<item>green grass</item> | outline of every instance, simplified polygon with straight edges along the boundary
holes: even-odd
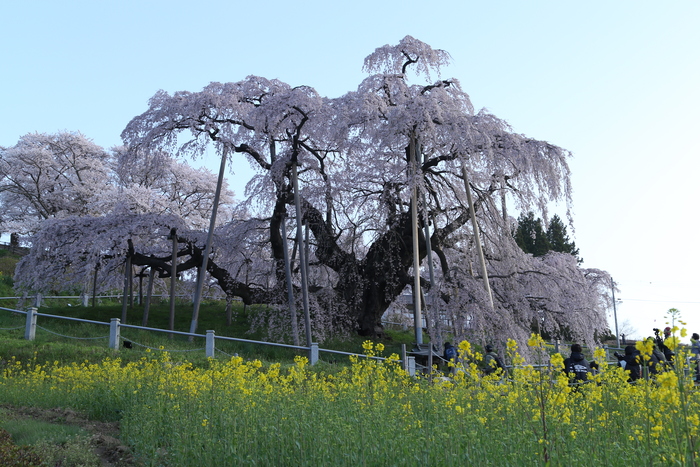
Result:
[[[202,339],[189,342],[186,337],[123,328],[123,337],[150,347],[194,351],[161,353],[140,346],[116,351],[107,348],[106,341],[79,341],[55,335],[106,336],[108,326],[66,322],[39,316],[39,325],[54,332],[38,329],[35,342],[22,340],[23,330],[0,330],[0,353],[3,376],[0,380],[0,402],[17,406],[70,408],[97,420],[120,422],[122,438],[146,465],[437,465],[455,463],[478,465],[626,465],[639,459],[649,459],[650,465],[693,465],[697,460],[700,394],[679,365],[676,373],[631,385],[620,368],[605,365],[596,383],[572,390],[562,372],[521,368],[511,374],[513,380],[505,383],[480,376],[475,368],[465,369],[448,382],[440,378],[410,378],[393,364],[331,355],[312,368],[293,360],[296,352],[258,345],[217,342],[217,346],[240,354],[243,359],[205,359]],[[246,333],[259,308],[236,308],[234,324],[226,326],[221,303],[204,304],[199,329],[215,329],[217,334],[262,340],[260,335]],[[97,307],[42,307],[42,313],[76,316],[106,322],[121,314],[121,306],[116,304]],[[90,447],[80,435],[62,444],[47,429],[41,450],[63,456],[66,450],[89,453]],[[363,338],[356,336],[325,341],[323,347],[363,354]],[[384,355],[396,352],[400,344],[414,341],[411,332],[389,332],[390,339],[374,347]],[[192,305],[182,302],[176,309],[176,329],[188,330]],[[167,327],[169,307],[162,305],[152,308],[150,327]],[[23,314],[0,313],[0,327],[25,324]],[[140,309],[130,308],[126,323],[140,324]],[[549,359],[548,349],[542,348],[542,358]]]
[[[25,314],[0,310],[0,358],[5,360],[11,355],[22,361],[52,362],[57,361],[64,363],[89,361],[94,362],[116,355],[114,351],[108,348],[109,324],[112,318],[121,317],[122,306],[117,303],[94,306],[41,306],[39,313],[97,321],[105,324],[83,323],[47,317],[38,316],[35,341],[24,341]],[[120,333],[123,340],[131,342],[131,349],[121,348],[117,354],[125,361],[137,361],[147,349],[165,349],[171,351],[174,361],[187,360],[197,365],[206,364],[205,338],[195,338],[162,332],[122,328]],[[201,304],[198,334],[204,335],[207,330],[214,330],[216,335],[249,340],[264,341],[268,340],[262,331],[250,332],[251,323],[262,310],[262,306],[243,307],[240,302],[233,302],[233,320],[230,326],[226,326],[225,311],[225,302],[208,301]],[[220,339],[216,341],[217,358],[224,358],[236,354],[247,359],[259,359],[265,362],[292,362],[297,355],[308,355],[305,351],[245,342],[224,341]],[[329,339],[321,344],[321,348],[353,353],[362,353],[362,344],[367,338],[355,335],[345,335]],[[170,305],[164,302],[151,305],[147,327],[166,330],[169,326]],[[414,338],[411,332],[387,330],[388,339],[381,339],[386,348],[386,355],[393,353],[400,354],[402,344],[410,345]],[[189,332],[193,304],[183,301],[176,304],[174,331]],[[142,326],[143,306],[135,305],[128,308],[126,324]],[[324,363],[347,365],[347,356],[321,352],[320,359]]]
[[[19,417],[9,408],[0,409],[0,430],[10,435],[12,444],[5,447],[4,452],[8,453],[22,449],[30,456],[40,457],[44,465],[57,466],[65,466],[98,467],[102,465],[98,455],[94,452],[89,440],[91,434],[83,429],[60,420],[50,422],[23,417]],[[34,465],[34,463],[28,462],[23,465]],[[4,463],[8,459],[0,459]]]
[[[0,427],[4,429],[10,433],[15,444],[20,445],[36,445],[41,442],[50,442],[56,444],[64,444],[74,440],[77,437],[87,437],[89,433],[79,427],[63,424],[52,423],[30,419],[8,419],[0,422]]]
[[[173,363],[191,362],[193,368],[210,368],[211,362],[206,358],[204,338],[195,338],[191,343],[187,336],[149,331],[121,328],[121,338],[132,343],[131,348],[121,347],[118,351],[108,348],[109,323],[113,317],[121,317],[122,307],[120,303],[105,300],[97,306],[82,307],[78,300],[54,300],[44,300],[39,313],[97,321],[105,324],[84,323],[39,316],[35,340],[29,341],[24,339],[26,315],[0,310],[0,370],[11,368],[16,362],[21,361],[31,367],[52,365],[57,361],[59,365],[82,364],[95,364],[118,357],[123,366],[161,353],[149,349],[164,349],[169,351]],[[0,427],[10,432],[15,444],[32,446],[43,454],[43,459],[52,459],[52,465],[99,465],[83,431],[67,425],[38,421],[12,420],[0,415]],[[225,302],[207,301],[201,305],[198,333],[205,334],[206,330],[213,329],[216,335],[263,341],[267,340],[263,331],[249,332],[252,323],[263,309],[262,305],[243,307],[239,301],[233,303],[233,321],[230,326],[226,325]],[[275,363],[280,363],[285,368],[293,366],[295,357],[308,356],[307,352],[265,345],[217,340],[217,359],[224,361],[236,353],[246,361],[260,360],[264,368],[269,368]],[[363,353],[362,344],[368,339],[357,336],[338,336],[323,343],[320,347],[352,353]],[[350,365],[348,356],[323,353],[314,370],[327,375],[338,374]],[[99,407],[87,411],[93,419],[115,420],[121,417],[123,407],[104,398],[100,395],[94,395]],[[147,327],[167,330],[169,323],[170,305],[158,300],[151,305]],[[187,301],[178,301],[175,310],[175,331],[189,332],[193,305]],[[387,350],[384,354],[400,353],[401,343],[411,344],[413,337],[410,332],[388,331],[389,339],[382,340]],[[126,324],[142,326],[143,307],[136,304],[128,308]],[[43,401],[23,402],[48,408],[60,406],[69,407],[52,396]],[[0,302],[1,307],[14,309],[17,303]]]

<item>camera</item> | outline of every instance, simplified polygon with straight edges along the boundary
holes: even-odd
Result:
[[[619,360],[623,360],[625,357],[625,356],[616,351],[613,355]]]

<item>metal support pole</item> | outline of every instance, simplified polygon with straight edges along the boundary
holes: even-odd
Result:
[[[433,363],[433,356],[432,345],[430,342],[430,346],[428,350],[428,364],[427,373],[432,381]]]
[[[416,166],[416,145],[415,136],[412,133],[409,144],[410,169],[412,189],[411,207],[413,248],[413,267],[414,279],[413,290],[414,312],[414,328],[416,344],[423,344],[422,333],[422,322],[420,284],[420,267],[417,208],[417,196],[416,177],[417,173]]]
[[[292,178],[295,204],[297,229],[297,239],[300,263],[302,300],[304,312],[306,340],[307,347],[311,347],[312,343],[308,291],[308,279],[307,274],[305,249],[303,243],[302,216],[298,184],[297,161],[295,157],[292,161]]]
[[[281,231],[283,247],[283,255],[285,266],[285,274],[287,290],[288,305],[289,307],[293,338],[294,345],[299,346],[300,344],[299,339],[297,314],[292,282],[292,277],[290,260],[287,246],[286,217],[286,206],[285,208],[285,212],[282,216],[281,223]]]
[[[177,250],[178,246],[177,235],[177,231],[175,228],[171,228],[170,235],[172,243],[171,254],[171,265],[170,288],[169,326],[168,330],[174,330],[175,314],[175,297],[176,291],[177,269]],[[173,339],[173,333],[168,336]]]
[[[150,307],[152,296],[153,287],[155,271],[152,267],[149,270],[149,278],[147,286],[147,292],[144,307],[142,321],[142,326],[147,326],[148,322]]]
[[[93,277],[92,301],[92,305],[93,309],[96,305],[97,287],[97,277],[100,263],[98,261],[95,266]]]
[[[281,215],[280,226],[283,250],[283,256],[285,267],[285,273],[287,292],[288,303],[291,322],[293,342],[296,346],[300,346],[297,313],[292,281],[291,262],[289,255],[287,241],[286,220],[287,214],[285,205],[284,210]],[[270,142],[270,156],[272,161],[277,160],[276,147],[274,140]]]
[[[481,244],[478,224],[476,219],[474,206],[469,183],[467,170],[464,164],[462,164],[462,169],[469,210],[473,228],[475,243],[481,267],[484,286],[488,296],[491,308],[492,310],[494,307],[493,299],[488,277],[485,261]]]
[[[26,316],[25,339],[28,340],[33,341],[35,338],[37,319],[37,308],[33,307],[28,309]]]
[[[406,344],[401,344],[401,356],[402,368],[404,371],[408,371],[408,367],[406,358],[407,356],[406,348]]]
[[[426,325],[432,343],[435,334],[439,339],[438,344],[442,345],[442,325],[440,317],[440,313],[436,305],[437,301],[436,298],[437,293],[435,289],[435,280],[432,251],[430,228],[430,220],[428,217],[428,205],[425,190],[421,194],[423,206],[424,218],[424,230],[426,253],[430,283],[431,299],[431,306],[428,310],[428,301],[424,300],[426,307],[425,313]],[[416,144],[416,152],[417,160],[421,156],[420,145]]]
[[[194,303],[193,312],[190,330],[190,333],[195,333],[196,331],[202,292],[207,270],[207,264],[211,250],[211,246],[213,239],[213,234],[216,223],[216,217],[224,176],[226,160],[228,152],[228,145],[224,143],[215,194],[212,207],[212,212],[207,240],[200,270],[200,274],[196,289]],[[190,341],[193,339],[190,336]]]
[[[122,301],[122,305],[121,320],[126,322],[127,316],[128,301],[130,292],[131,272],[131,257],[128,253],[125,264],[124,283]]]

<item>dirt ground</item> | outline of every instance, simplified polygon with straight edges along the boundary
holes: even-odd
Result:
[[[104,467],[122,467],[137,466],[132,454],[127,446],[123,445],[119,439],[119,422],[113,422],[109,423],[90,420],[71,410],[58,408],[46,409],[27,407],[15,407],[2,405],[2,410],[7,417],[20,419],[25,418],[58,424],[78,426],[91,434],[90,442],[95,452],[100,458]]]

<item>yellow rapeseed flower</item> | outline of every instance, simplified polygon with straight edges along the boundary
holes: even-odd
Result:
[[[458,350],[459,348],[459,354],[462,356],[471,356],[472,354],[471,345],[468,341],[464,340],[459,343]]]
[[[654,347],[654,342],[652,338],[648,338],[644,340],[637,341],[635,345],[636,348],[640,353],[645,361],[648,361],[651,357]]]
[[[532,333],[530,338],[528,339],[527,344],[529,347],[543,348],[545,345],[544,339],[540,335],[536,333]]]
[[[550,360],[552,367],[556,369],[560,369],[564,367],[564,360],[563,356],[559,353],[556,353],[551,355]]]
[[[674,335],[665,339],[664,343],[669,349],[674,350],[675,350],[679,343],[679,338]]]

